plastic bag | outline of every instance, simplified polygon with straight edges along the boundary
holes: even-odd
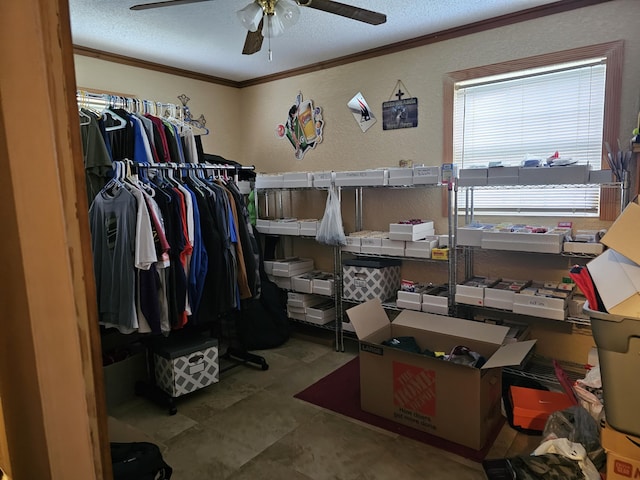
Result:
[[[594,419],[585,408],[577,405],[564,410],[555,412],[550,415],[545,425],[543,433],[543,440],[558,438],[565,438],[572,442],[581,444],[585,448],[587,455],[596,467],[596,469],[600,469],[604,464],[606,460],[605,454],[600,442],[599,426]]]
[[[329,245],[346,245],[346,238],[342,223],[340,200],[336,187],[333,186],[329,188],[324,215],[318,227],[316,238],[318,242]]]

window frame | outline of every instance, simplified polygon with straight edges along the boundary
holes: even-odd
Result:
[[[603,128],[603,148],[602,155],[605,155],[605,142],[615,146],[619,137],[620,109],[624,40],[582,47],[483,66],[475,67],[445,74],[443,84],[443,163],[453,163],[453,136],[455,84],[457,82],[552,65],[600,57],[605,57],[607,67],[606,74]],[[601,190],[600,211],[600,220],[615,220],[611,216],[611,209],[603,208],[603,203],[611,200],[605,191]],[[608,168],[604,161],[601,168]]]

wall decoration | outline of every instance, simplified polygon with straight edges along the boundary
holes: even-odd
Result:
[[[377,121],[362,94],[359,91],[347,104],[362,131],[365,132]]]
[[[196,120],[193,116],[187,104],[190,99],[187,95],[183,93],[177,97],[181,102],[183,106],[183,111],[182,113],[184,122],[191,125],[203,130],[205,135],[209,133],[209,129],[205,127],[206,123],[206,119],[202,113]]]
[[[303,101],[301,92],[296,97],[295,103],[290,107],[286,123],[277,125],[276,135],[281,138],[287,138],[293,147],[295,152],[295,156],[298,160],[302,159],[307,151],[315,148],[317,144],[321,143],[323,127],[324,123],[322,119],[322,111],[321,107],[314,107],[312,100]]]
[[[399,79],[394,90],[397,93],[390,95],[397,97],[397,100],[390,100],[382,103],[383,117],[383,130],[388,130],[395,129],[416,127],[418,123],[418,99],[414,97],[403,99],[403,95],[410,95],[408,90]]]

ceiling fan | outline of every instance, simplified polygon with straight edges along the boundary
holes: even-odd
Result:
[[[296,23],[299,15],[299,6],[308,7],[334,14],[373,25],[379,25],[386,22],[386,15],[376,12],[330,0],[254,0],[237,13],[240,20],[248,31],[242,53],[246,55],[253,54],[260,51],[264,37],[274,37],[283,33],[286,28]],[[212,0],[166,0],[158,2],[139,4],[130,7],[131,10],[141,10],[203,2]]]

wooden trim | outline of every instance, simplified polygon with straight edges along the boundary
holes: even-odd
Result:
[[[453,159],[453,110],[454,88],[456,82],[493,75],[507,73],[532,68],[597,57],[606,57],[607,62],[603,140],[616,146],[619,133],[620,110],[624,40],[582,47],[483,66],[448,73],[443,80],[443,163],[450,163]],[[614,220],[609,215],[601,213],[600,220]],[[608,208],[600,211],[607,212],[613,211]],[[608,166],[603,164],[605,170]],[[603,146],[603,156],[605,151]]]
[[[305,74],[312,73],[344,65],[427,45],[509,25],[607,2],[612,0],[562,0],[548,4],[538,6],[485,20],[425,35],[357,53],[269,75],[241,81],[234,81],[168,66],[81,46],[74,46],[74,53],[116,63],[192,78],[203,81],[238,88],[244,88]]]
[[[219,77],[204,74],[192,71],[169,66],[125,56],[91,48],[74,45],[73,50],[74,54],[80,55],[129,66],[160,72],[210,83],[237,88],[239,87],[241,83]]]
[[[92,275],[90,265],[85,265],[87,236],[82,233],[81,218],[87,216],[86,207],[77,193],[74,162],[81,161],[77,114],[72,51],[67,0],[25,0],[0,3],[0,69],[10,74],[0,76],[0,161],[3,173],[0,177],[0,212],[4,223],[0,243],[2,251],[8,252],[3,273],[5,282],[0,292],[0,303],[3,307],[3,334],[0,338],[0,391],[10,465],[8,471],[10,477],[33,479],[64,478],[90,480],[111,478],[110,467],[101,455],[106,429],[100,432],[100,425],[106,425],[106,412],[96,401],[96,384],[102,380],[92,376],[94,352],[89,333],[98,326],[90,323],[87,292],[84,279]]]

